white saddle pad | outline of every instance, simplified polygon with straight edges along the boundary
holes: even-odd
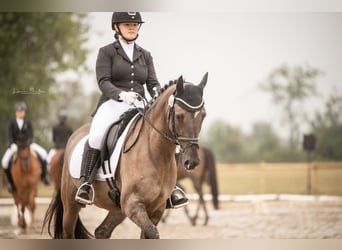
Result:
[[[109,160],[111,162],[105,161],[104,163],[106,171],[107,174],[104,174],[103,171],[102,167],[99,168],[96,176],[95,177],[96,180],[104,181],[109,177],[114,177],[117,166],[120,156],[123,144],[128,131],[131,124],[135,119],[138,114],[128,123],[128,125],[127,126],[118,140],[114,150]],[[80,178],[80,171],[84,146],[85,143],[88,138],[88,135],[87,135],[81,139],[77,144],[72,153],[72,154],[69,166],[70,175],[74,178]],[[112,174],[109,174],[109,166],[111,171]]]

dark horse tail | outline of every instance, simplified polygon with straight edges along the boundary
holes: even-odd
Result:
[[[42,230],[44,229],[47,224],[48,233],[52,238],[57,239],[62,239],[63,237],[63,204],[61,198],[61,190],[59,189],[56,193],[47,210],[44,218],[43,223]],[[93,238],[92,234],[88,232],[88,231],[84,226],[81,221],[79,217],[78,216],[75,231],[75,238],[78,239],[88,239]],[[52,227],[54,227],[53,231]]]
[[[211,190],[213,205],[216,210],[219,209],[218,190],[218,186],[216,170],[216,165],[215,158],[212,152],[212,151],[207,148],[203,147],[203,151],[205,155],[206,163],[205,162],[208,173],[207,180],[206,179],[207,182],[211,188]]]

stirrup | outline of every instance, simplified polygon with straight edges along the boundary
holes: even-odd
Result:
[[[83,205],[92,205],[94,201],[95,193],[95,189],[94,191],[93,185],[89,184],[88,182],[84,182],[84,183],[80,185],[75,195],[75,201]],[[89,196],[92,192],[91,199],[85,199],[79,196],[79,192],[80,192],[82,187],[85,187],[83,186],[87,186],[91,189],[91,193],[89,189],[89,192],[88,194]]]
[[[167,201],[167,208],[177,209],[183,207],[187,206],[189,203],[188,197],[187,199],[185,192],[182,189],[177,186],[175,186],[175,187],[172,191],[172,192]],[[174,191],[178,191],[179,192],[181,196],[183,196],[184,201],[183,201],[179,204],[174,204],[174,200],[173,202],[171,196]]]

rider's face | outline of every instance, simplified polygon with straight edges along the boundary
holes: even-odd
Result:
[[[25,110],[16,110],[16,116],[17,118],[21,118],[21,119],[25,118],[26,112]]]
[[[138,30],[139,24],[137,23],[120,23],[119,26],[121,32],[124,37],[129,40],[136,38],[137,34],[138,34]]]

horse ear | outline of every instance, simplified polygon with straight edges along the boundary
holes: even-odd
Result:
[[[208,72],[206,72],[201,81],[199,85],[199,88],[200,86],[203,90],[206,85],[208,77]]]
[[[182,75],[177,79],[177,81],[176,90],[178,95],[180,95],[184,92],[183,91],[184,86],[183,88],[184,81]]]

